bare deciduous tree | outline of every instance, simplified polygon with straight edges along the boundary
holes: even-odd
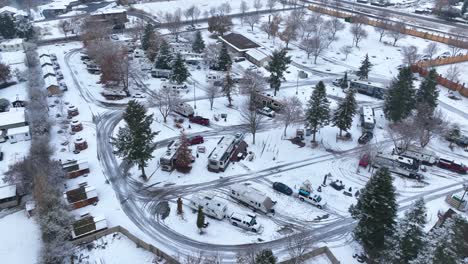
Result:
[[[397,22],[391,26],[391,31],[388,33],[391,38],[393,38],[393,46],[396,46],[397,41],[406,37],[405,33],[406,31],[406,27],[404,23],[400,22]]]
[[[359,23],[353,23],[351,26],[350,31],[353,36],[353,46],[354,44],[357,48],[358,46],[360,41],[368,37],[368,35],[367,31],[363,28],[363,24]]]
[[[332,39],[336,39],[336,34],[340,31],[344,30],[345,29],[345,25],[339,18],[335,17],[334,17],[330,20],[329,21],[329,25],[331,26],[327,27],[330,29],[330,34]]]
[[[428,55],[431,60],[435,55],[438,52],[439,48],[437,44],[438,43],[432,42],[428,44],[424,50],[425,55]]]
[[[210,104],[210,111],[211,109],[212,111],[215,98],[219,95],[219,87],[214,85],[215,84],[210,84],[207,89],[206,92],[206,94],[209,100]]]
[[[254,27],[260,20],[260,16],[257,14],[253,14],[251,15],[246,18],[245,19],[247,23],[251,28],[252,32]]]
[[[256,10],[257,14],[258,12],[263,6],[263,4],[261,0],[254,0],[254,5],[253,5]]]
[[[267,7],[268,7],[270,12],[272,11],[276,4],[277,4],[278,0],[267,0]]]
[[[418,135],[411,118],[406,119],[401,121],[397,123],[392,124],[388,131],[391,138],[394,144],[395,149],[398,154],[402,153],[407,150],[410,145],[416,140]]]
[[[349,45],[345,45],[347,46],[344,46],[340,48],[340,52],[342,52],[345,56],[345,60],[347,60],[348,55],[352,53],[352,50],[353,46]]]
[[[297,39],[297,34],[298,26],[297,22],[294,17],[291,16],[290,15],[286,21],[286,25],[285,29],[281,32],[279,34],[279,38],[286,43],[286,48],[288,48],[289,42]]]
[[[58,23],[58,27],[63,34],[64,32],[65,37],[67,37],[69,31],[70,33],[71,29],[71,25],[70,21],[65,19],[66,20],[62,20]]]
[[[314,65],[315,63],[316,65],[318,56],[322,54],[322,52],[326,50],[327,44],[327,38],[326,34],[322,34],[320,35],[314,36],[309,39],[305,39],[305,40],[301,42],[301,49],[303,49],[307,54],[308,59],[311,53],[314,57]]]
[[[300,100],[297,96],[287,97],[283,102],[283,105],[281,113],[280,118],[284,124],[284,131],[283,136],[286,137],[286,134],[288,126],[292,123],[299,121],[303,116],[303,111],[302,104]]]
[[[402,49],[401,53],[403,57],[403,62],[409,66],[415,64],[420,58],[420,54],[418,53],[418,49],[416,46],[412,45],[410,46],[404,46]]]
[[[379,42],[381,42],[383,37],[388,33],[388,31],[390,28],[391,23],[389,19],[390,13],[386,10],[382,10],[379,14],[379,18],[377,22],[379,23],[379,26],[374,28],[374,29],[379,35]]]
[[[154,100],[154,102],[156,106],[161,114],[163,118],[164,123],[168,122],[167,121],[167,118],[170,113],[180,102],[180,97],[178,93],[174,91],[169,87],[163,87],[155,93]]]
[[[218,7],[219,14],[222,15],[229,14],[231,11],[232,10],[230,4],[227,2],[223,3]]]
[[[308,250],[310,250],[311,246],[310,242],[307,239],[307,235],[303,232],[299,233],[288,236],[287,241],[287,248],[290,258],[291,263],[294,264],[301,264],[305,262],[306,260],[306,254]]]
[[[267,83],[265,79],[264,80],[264,76],[257,72],[251,70],[247,70],[244,74],[242,80],[242,82],[240,86],[240,93],[249,95],[250,99],[255,99],[255,94],[257,91],[261,91],[265,89],[267,85]]]
[[[461,73],[459,66],[455,64],[451,64],[453,65],[450,65],[446,72],[446,76],[445,77],[449,80],[453,82],[458,82],[460,77]]]
[[[468,48],[468,46],[467,42],[468,38],[465,37],[466,30],[461,29],[457,28],[455,28],[449,31],[453,34],[450,38],[449,43],[448,43],[450,47],[451,55],[454,56],[458,55],[464,48]]]
[[[179,7],[174,13],[166,12],[164,16],[164,20],[169,24],[167,26],[170,32],[175,36],[177,42],[179,36],[182,25],[182,11]]]
[[[246,124],[249,131],[252,135],[252,144],[255,145],[255,140],[257,131],[263,126],[264,122],[264,116],[258,113],[256,107],[252,107],[252,103],[253,99],[247,98],[241,107],[241,113],[240,113],[242,121]]]
[[[437,136],[442,136],[448,127],[448,123],[445,118],[441,110],[436,110],[432,111],[432,109],[426,105],[418,105],[416,113],[414,117],[414,126],[417,131],[417,136],[419,143],[419,145],[423,148],[428,145],[431,140],[432,139]]]
[[[244,19],[246,11],[250,8],[249,7],[245,0],[241,1],[240,7],[241,17],[241,25],[243,26]]]

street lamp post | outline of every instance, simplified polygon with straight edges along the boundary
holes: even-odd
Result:
[[[298,86],[299,74],[299,70],[297,73],[296,88],[296,95],[298,95]]]
[[[194,95],[193,100],[194,98],[194,109],[198,108],[196,106],[196,91],[195,93],[196,85],[194,81],[193,93]]]
[[[459,202],[459,204],[457,208],[458,209],[460,209],[460,205],[461,206],[465,196],[468,191],[468,183],[464,183],[466,184],[463,184],[464,190],[464,192]]]

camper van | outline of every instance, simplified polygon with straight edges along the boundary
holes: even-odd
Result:
[[[368,130],[372,131],[374,129],[375,125],[375,117],[374,110],[369,106],[362,106],[360,111],[361,125],[364,130]]]
[[[431,166],[437,163],[438,157],[435,152],[428,150],[415,146],[409,146],[405,151],[400,154],[401,156],[405,156],[417,160],[423,164],[427,165],[431,165]],[[399,150],[396,152],[400,153],[401,151],[400,149],[396,149]]]
[[[202,207],[204,214],[219,220],[225,219],[226,215],[227,206],[221,199],[210,193],[202,193],[193,195],[188,204],[188,206],[197,211],[199,207]]]
[[[226,136],[222,137],[215,149],[212,151],[208,157],[208,170],[210,171],[217,172],[224,171],[228,165],[230,161],[231,156],[235,150],[236,142],[237,142],[235,136]]]
[[[172,171],[175,167],[175,159],[177,151],[177,148],[168,148],[162,157],[160,157],[160,166],[162,171]]]
[[[237,200],[243,204],[254,209],[254,211],[258,210],[264,213],[273,213],[275,212],[273,208],[276,202],[272,201],[270,197],[266,196],[265,194],[249,185],[244,183],[244,184],[238,183],[240,184],[235,184],[230,186],[230,191],[229,195],[234,199]]]
[[[206,75],[206,80],[208,83],[212,83],[216,85],[216,83],[221,83],[224,77],[222,73],[221,72],[211,71]]]
[[[173,111],[185,117],[189,117],[194,115],[194,110],[192,106],[186,103],[182,102],[175,106]]]

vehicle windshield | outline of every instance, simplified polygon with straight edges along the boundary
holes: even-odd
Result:
[[[256,217],[252,217],[250,223],[249,222],[250,226],[253,226],[257,224],[256,219]]]
[[[315,196],[315,200],[318,202],[319,202],[323,199],[319,196]]]

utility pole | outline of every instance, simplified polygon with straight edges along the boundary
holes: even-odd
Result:
[[[463,185],[464,189],[464,192],[459,202],[459,204],[457,208],[459,211],[460,209],[460,207],[462,204],[465,196],[468,191],[468,183],[464,183]]]
[[[298,87],[299,73],[299,69],[297,73],[296,88],[296,95],[298,95]]]
[[[193,93],[194,95],[193,99],[194,101],[194,109],[198,108],[196,106],[196,91],[195,93],[196,85],[194,81]]]

